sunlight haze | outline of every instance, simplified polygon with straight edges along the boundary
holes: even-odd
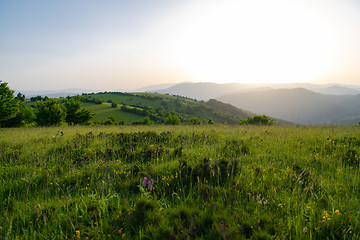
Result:
[[[148,85],[166,83],[179,83],[184,81],[227,83],[289,83],[302,82],[356,84],[360,84],[360,3],[355,0],[299,0],[287,1],[283,0],[225,1],[204,0],[168,1],[161,0],[149,1],[140,0],[130,1],[38,1],[14,1],[6,0],[0,2],[0,79],[16,90],[32,90],[78,88],[102,90],[133,90]]]

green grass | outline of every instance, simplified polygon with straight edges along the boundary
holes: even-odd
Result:
[[[138,105],[145,106],[145,105],[154,107],[159,106],[161,106],[161,102],[163,98],[164,99],[168,100],[177,98],[173,96],[164,95],[160,95],[162,99],[148,99],[142,97],[144,96],[159,97],[159,95],[157,94],[145,93],[133,93],[135,94],[131,96],[127,96],[116,94],[112,94],[106,93],[108,94],[97,94],[93,96],[103,101],[107,101],[110,100],[119,104],[134,105]]]
[[[360,239],[360,186],[359,181],[360,127],[262,127],[217,125],[192,127],[186,126],[156,126],[60,127],[20,129],[0,129],[0,239],[203,239]],[[146,176],[146,187],[141,186]]]
[[[94,113],[94,120],[99,121],[105,120],[106,118],[110,116],[114,116],[116,120],[123,120],[129,123],[133,121],[140,121],[144,120],[144,117],[136,114],[121,111],[119,106],[116,108],[112,108],[110,103],[95,104],[89,103],[83,103],[82,106],[90,110]]]

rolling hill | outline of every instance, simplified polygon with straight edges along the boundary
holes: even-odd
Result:
[[[95,113],[95,120],[102,121],[110,116],[114,116],[117,121],[124,121],[127,123],[143,121],[147,115],[154,122],[158,124],[164,123],[169,114],[178,116],[182,123],[196,124],[201,122],[206,123],[211,119],[214,123],[220,123],[237,124],[241,119],[245,119],[255,114],[239,109],[229,104],[223,103],[217,100],[212,99],[206,102],[188,98],[176,96],[154,93],[133,93],[111,92],[104,92],[95,94],[84,94],[78,97],[84,102],[83,106]],[[286,123],[281,121],[277,122]]]

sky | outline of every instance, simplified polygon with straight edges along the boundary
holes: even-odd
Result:
[[[298,82],[354,84],[360,85],[360,1],[356,0],[180,0],[173,1],[163,0],[65,0],[59,1],[37,0],[0,0],[0,80],[7,82],[12,89],[20,91],[39,90],[56,90],[74,88],[115,91],[136,89],[149,85],[190,81],[194,82],[237,83],[291,83]]]

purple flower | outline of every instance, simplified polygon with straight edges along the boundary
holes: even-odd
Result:
[[[143,182],[142,180],[142,185],[145,189],[147,182],[147,177],[144,177]]]

